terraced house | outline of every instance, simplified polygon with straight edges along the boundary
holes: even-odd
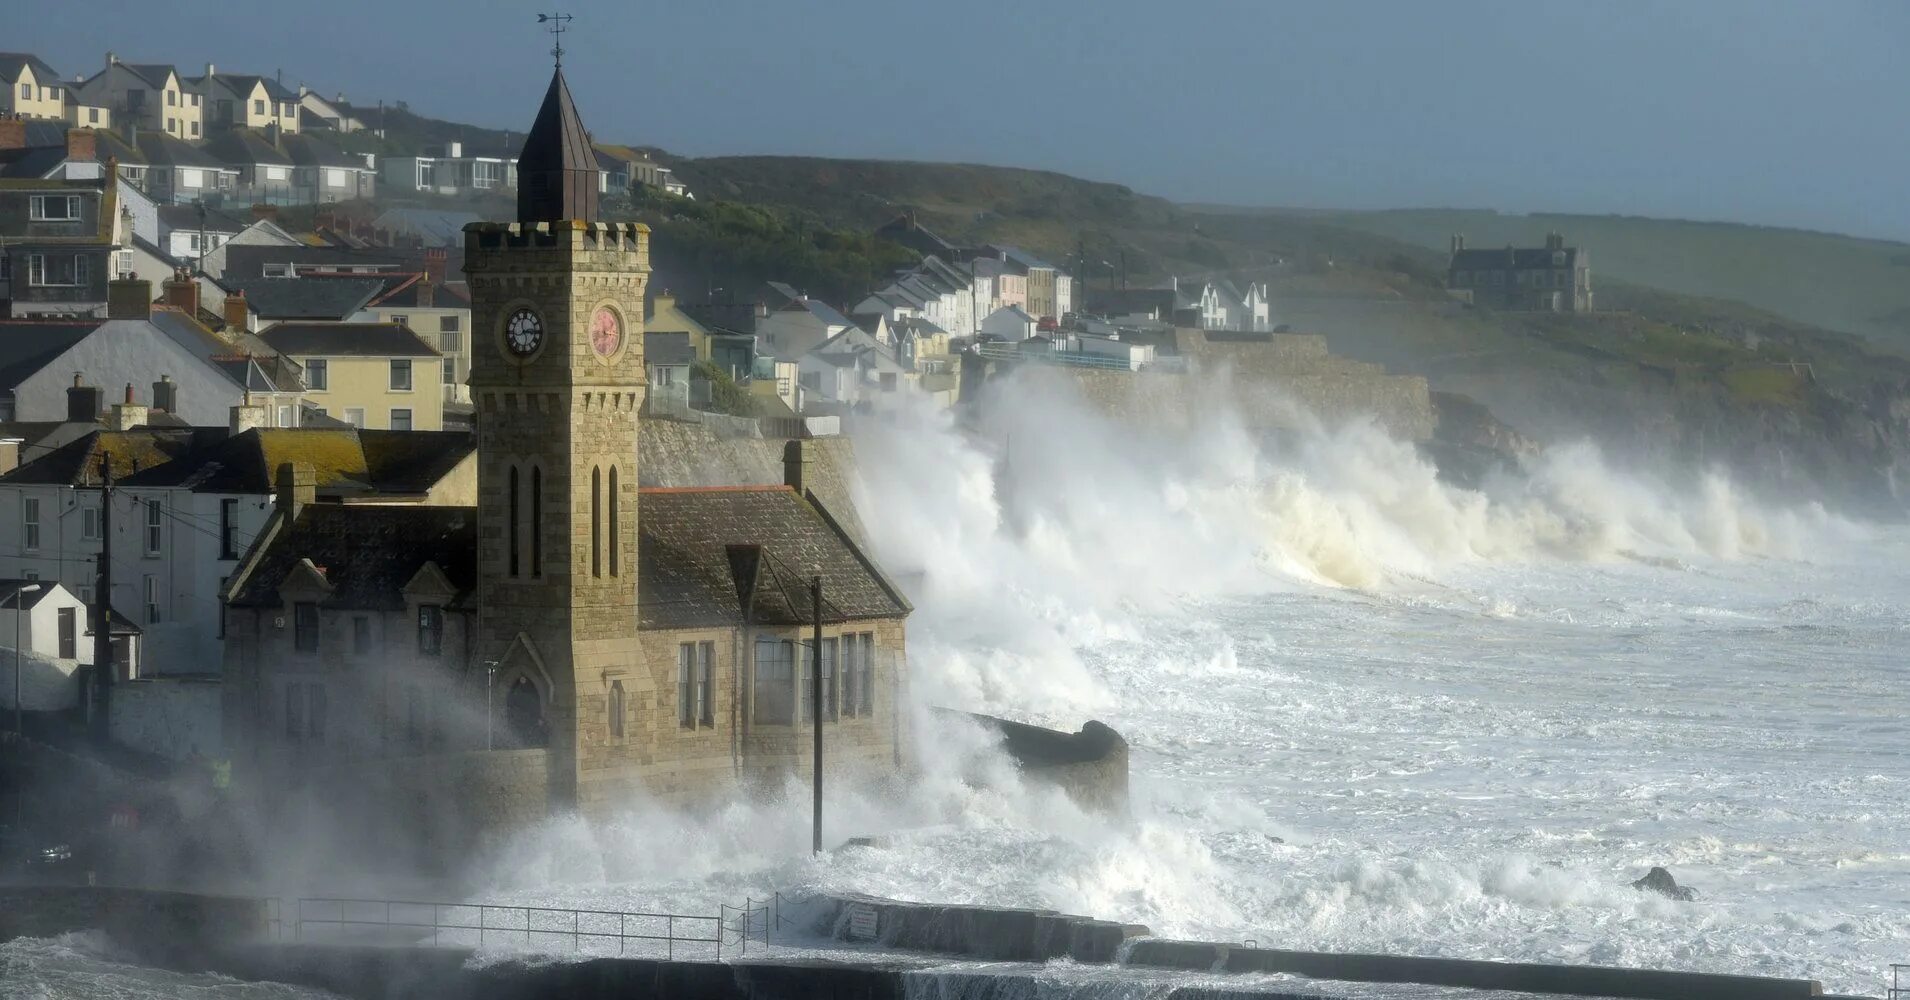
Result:
[[[79,104],[109,109],[116,127],[155,131],[177,139],[196,141],[204,136],[204,96],[186,86],[174,67],[163,64],[131,64],[120,61],[114,53],[108,52],[103,70],[71,88],[74,100]]]
[[[76,179],[0,176],[0,317],[30,318],[93,317],[106,307],[108,283],[116,273],[117,253],[129,240],[117,197],[118,178]],[[0,123],[0,130],[25,124],[16,120]]]
[[[0,115],[17,117],[59,120],[65,118],[66,90],[56,70],[32,54],[0,52]]]

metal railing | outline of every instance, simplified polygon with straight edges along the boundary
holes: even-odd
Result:
[[[1886,994],[1887,1000],[1910,1000],[1910,964],[1892,964],[1890,968],[1891,976],[1891,984]]]
[[[716,916],[524,906],[483,903],[310,897],[298,899],[289,928],[294,940],[336,942],[344,940],[376,943],[445,946],[482,947],[495,944],[609,953],[613,941],[616,955],[662,953],[667,960],[680,955],[721,960],[727,945],[743,956],[756,927],[761,926],[760,942],[768,943],[772,919],[769,901],[746,900],[744,907],[720,906]],[[281,940],[288,928],[279,900],[272,900],[266,919]]]
[[[1154,371],[1185,371],[1184,359],[1176,355],[1155,356],[1152,360],[1138,364],[1122,357],[1090,353],[1047,350],[1021,350],[1013,345],[996,342],[978,344],[974,349],[979,357],[991,360],[1011,361],[1117,371],[1131,371],[1143,369]]]

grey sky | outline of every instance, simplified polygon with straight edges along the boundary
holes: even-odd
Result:
[[[566,64],[585,119],[598,136],[696,155],[749,152],[958,160],[1055,169],[1181,200],[1344,207],[1450,206],[1621,213],[1759,222],[1910,239],[1910,132],[1903,105],[1910,88],[1910,3],[1687,0],[1681,3],[1413,0],[1392,3],[1159,0],[831,0],[575,0]],[[109,47],[125,59],[272,73],[356,100],[404,99],[419,113],[494,126],[526,127],[548,78],[548,39],[536,31],[533,2],[327,0],[249,10],[194,0],[167,12],[130,0],[75,0],[30,18],[5,17],[4,48],[36,51],[67,75],[95,72]]]

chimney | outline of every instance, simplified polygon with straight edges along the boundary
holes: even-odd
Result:
[[[205,64],[205,77],[210,78],[216,75],[216,65],[210,62]]]
[[[108,319],[113,320],[150,320],[153,295],[150,281],[136,278],[124,278],[111,281],[108,287]]]
[[[67,390],[68,404],[67,421],[75,423],[94,423],[98,421],[102,408],[102,395],[98,387],[84,386],[80,373],[75,372],[73,386]]]
[[[428,274],[421,277],[416,287],[416,306],[422,308],[429,308],[435,305],[435,285]]]
[[[177,414],[178,408],[177,383],[172,381],[168,373],[152,384],[152,401],[151,405],[153,409],[171,414]]]
[[[227,340],[235,339],[239,334],[248,331],[249,308],[242,289],[236,289],[226,294],[223,304],[223,316],[226,326]]]
[[[423,269],[426,276],[433,284],[442,285],[446,279],[448,252],[445,248],[426,248],[423,253]]]
[[[104,426],[109,430],[124,431],[147,425],[149,416],[148,407],[134,403],[132,399],[132,385],[127,385],[127,402],[113,405]]]
[[[163,283],[163,295],[165,303],[196,319],[198,315],[200,290],[197,282],[183,269],[177,269],[172,277]]]
[[[1463,235],[1456,234],[1450,237],[1451,243],[1451,253],[1455,255],[1465,249]]]
[[[785,443],[783,460],[785,484],[801,496],[805,491],[806,471],[811,459],[806,453],[802,441],[798,439],[792,439]]]
[[[115,53],[110,50],[106,52],[105,57],[106,65],[109,67],[118,63],[119,61]]]
[[[281,463],[276,470],[276,507],[289,518],[295,518],[302,509],[315,501],[315,468],[308,463]]]
[[[248,393],[245,403],[230,407],[229,434],[236,435],[252,429],[264,427],[267,422],[266,406],[251,404]]]
[[[1508,268],[1516,268],[1516,249],[1509,243],[1505,249],[1506,258],[1505,265]]]
[[[10,117],[0,117],[0,150],[26,149],[26,122],[24,118]]]
[[[65,136],[67,159],[72,160],[91,161],[95,159],[97,154],[97,141],[95,133],[90,129],[71,128],[66,130]]]

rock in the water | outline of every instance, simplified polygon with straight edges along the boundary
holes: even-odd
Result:
[[[1668,870],[1662,867],[1652,867],[1646,876],[1632,883],[1632,888],[1643,891],[1653,891],[1672,899],[1682,901],[1693,901],[1698,893],[1694,888],[1679,885]]]

